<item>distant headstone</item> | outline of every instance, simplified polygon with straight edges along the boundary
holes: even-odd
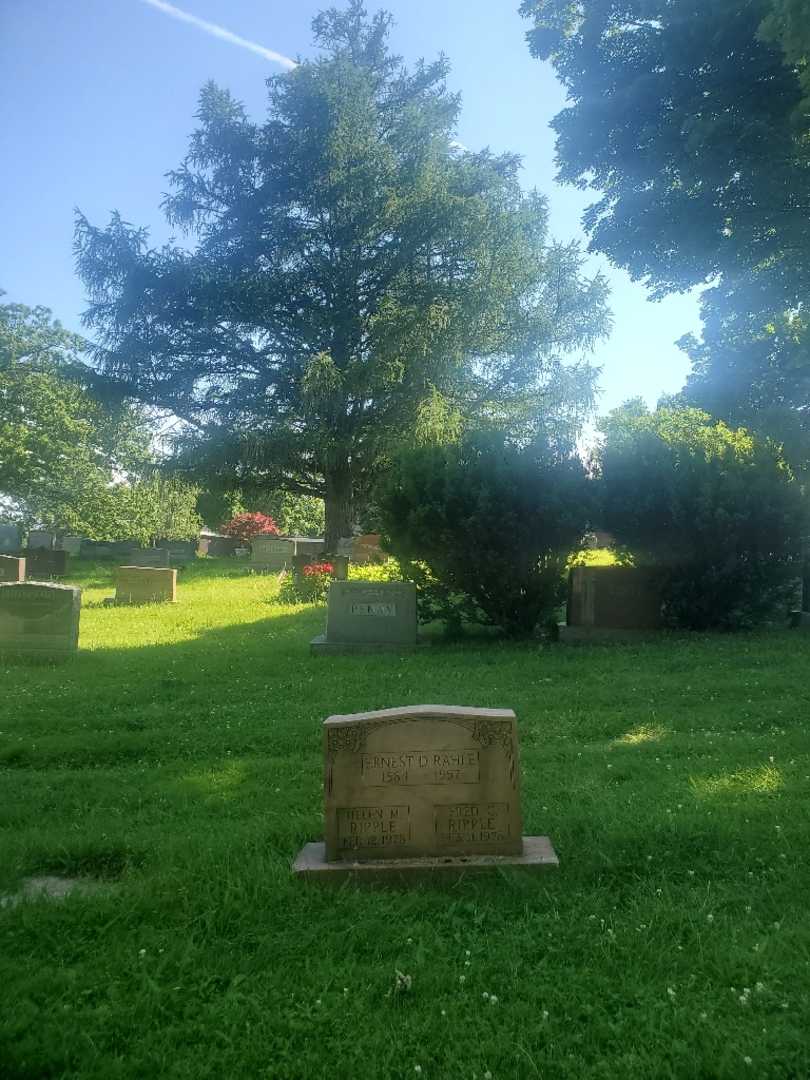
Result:
[[[81,536],[71,535],[73,536],[63,536],[58,540],[57,545],[58,549],[66,552],[72,557],[80,557],[83,540]]]
[[[19,531],[16,526],[8,524],[0,524],[0,552],[5,553],[12,553],[17,551],[20,547],[19,538]]]
[[[662,627],[662,600],[659,571],[651,567],[599,566],[579,566],[571,569],[569,576],[566,624],[560,627],[560,638],[567,641],[615,640],[647,634]]]
[[[115,604],[176,603],[176,588],[177,570],[165,568],[132,566],[120,566],[115,573]]]
[[[0,582],[13,583],[24,582],[26,574],[26,559],[20,557],[4,555],[0,555]]]
[[[337,580],[329,587],[326,634],[312,639],[311,648],[314,653],[341,652],[369,652],[397,650],[417,647],[416,589],[412,582],[391,582],[377,583]]]
[[[58,584],[26,582],[0,584],[0,653],[56,660],[64,659],[77,652],[82,591],[78,588]]]
[[[28,581],[44,581],[65,576],[67,572],[68,556],[66,551],[44,548],[27,549],[22,551],[26,564],[26,577]]]
[[[251,568],[260,572],[279,572],[286,569],[291,569],[293,557],[296,553],[294,541],[273,535],[265,535],[259,534],[251,539]]]
[[[198,547],[198,540],[181,541],[162,539],[157,539],[156,548],[168,550],[169,556],[169,562],[181,562],[193,559],[196,555]]]
[[[56,535],[51,532],[43,530],[31,530],[28,534],[28,541],[27,545],[29,549],[54,549],[56,541]]]
[[[335,581],[344,581],[348,580],[349,556],[342,554],[331,556],[329,560],[333,567],[333,576]]]
[[[355,537],[352,544],[351,558],[354,563],[363,564],[385,561],[387,557],[380,544],[380,534],[366,534]]]
[[[201,537],[198,549],[199,553],[213,557],[233,557],[237,548],[241,547],[241,542],[236,537],[219,536]]]
[[[305,555],[310,556],[313,562],[319,561],[325,552],[325,541],[322,539],[306,537],[292,537],[290,538],[295,544],[295,551],[296,555]]]
[[[297,873],[326,880],[353,875],[380,881],[395,874],[465,872],[512,864],[540,868],[559,865],[548,837],[523,837],[516,718],[511,710],[426,705],[330,717],[324,723],[325,843],[306,845],[293,868]]]
[[[135,550],[129,555],[128,562],[130,565],[138,567],[154,567],[167,568],[170,564],[170,553],[168,548],[144,548]]]

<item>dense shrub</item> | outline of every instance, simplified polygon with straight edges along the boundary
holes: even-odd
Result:
[[[805,503],[799,486],[776,447],[752,436],[744,429],[732,429],[695,409],[660,409],[653,413],[637,408],[617,411],[604,423],[606,437],[599,464],[604,526],[637,561],[660,565],[664,582],[665,610],[669,624],[693,629],[749,627],[784,609],[798,574],[798,554],[805,518]]]
[[[561,600],[566,559],[583,534],[588,520],[588,491],[583,465],[576,457],[562,455],[546,447],[515,448],[496,435],[468,435],[460,444],[425,447],[400,456],[377,496],[386,547],[396,555],[420,588],[420,618],[442,618],[452,627],[467,619],[495,624],[514,637],[530,634],[543,617],[551,613]]]
[[[279,531],[273,518],[261,513],[241,513],[222,526],[222,533],[228,536],[237,538],[244,543],[249,543],[252,538],[261,534],[273,534],[277,535]]]

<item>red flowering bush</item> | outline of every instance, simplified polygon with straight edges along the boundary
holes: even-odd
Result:
[[[272,517],[259,513],[241,513],[222,526],[222,531],[225,535],[237,538],[244,544],[249,543],[252,538],[261,534],[269,534],[278,535],[279,531],[275,521]]]
[[[308,564],[304,566],[300,575],[296,574],[287,574],[281,586],[279,593],[279,601],[283,603],[310,603],[325,602],[329,587],[333,578],[334,569],[333,564],[326,562]]]

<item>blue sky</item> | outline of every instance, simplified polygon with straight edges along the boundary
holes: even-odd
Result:
[[[265,115],[265,77],[284,69],[261,52],[226,41],[158,9],[163,0],[0,0],[0,237],[0,285],[12,300],[47,305],[67,327],[79,330],[85,294],[72,266],[73,207],[78,207],[95,223],[105,223],[111,210],[118,209],[129,222],[149,226],[154,243],[170,236],[159,209],[166,173],[183,159],[200,86],[210,77],[231,90],[257,119]],[[562,241],[581,236],[580,216],[589,196],[554,184],[553,133],[547,125],[565,101],[551,68],[531,58],[525,40],[526,23],[517,16],[518,0],[383,0],[395,17],[392,45],[408,60],[445,52],[452,62],[451,86],[463,94],[459,139],[468,147],[515,151],[524,157],[523,185],[537,188],[550,197],[552,233]],[[652,405],[660,394],[682,386],[689,363],[673,343],[682,333],[700,328],[696,296],[673,297],[655,304],[646,301],[644,289],[599,258],[591,258],[590,267],[604,269],[611,283],[615,328],[610,341],[597,348],[592,359],[603,367],[601,410],[639,394]],[[195,17],[221,26],[256,46],[293,58],[312,54],[310,20],[328,2],[316,0],[178,0],[177,7]]]

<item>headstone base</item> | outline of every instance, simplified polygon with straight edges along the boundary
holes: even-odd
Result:
[[[806,611],[792,611],[790,614],[790,626],[795,629],[810,630],[810,612]]]
[[[325,634],[321,634],[312,639],[310,643],[310,650],[312,654],[367,654],[397,652],[412,651],[416,649],[428,647],[428,643],[418,641],[414,643],[380,642],[329,642]]]
[[[663,631],[649,628],[645,629],[612,628],[588,626],[571,626],[561,622],[558,626],[558,640],[563,643],[612,643],[633,642],[654,640],[661,637]]]
[[[477,855],[426,857],[405,859],[371,860],[360,862],[340,861],[326,862],[324,841],[305,844],[293,864],[292,871],[295,876],[311,882],[339,885],[348,880],[359,885],[387,885],[423,883],[451,883],[467,876],[493,872],[501,868],[515,868],[523,871],[538,872],[559,867],[559,861],[548,836],[525,836],[523,840],[523,852],[518,855]]]

